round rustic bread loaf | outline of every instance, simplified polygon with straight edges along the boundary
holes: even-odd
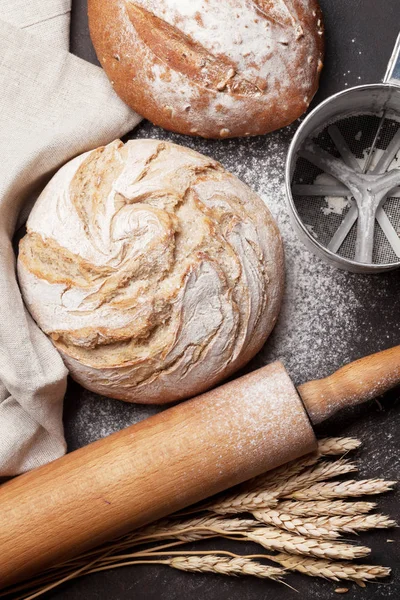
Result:
[[[125,143],[117,141],[73,159],[54,176],[37,201],[27,223],[27,233],[21,241],[18,262],[19,279],[25,302],[33,317],[62,354],[73,378],[90,390],[126,401],[145,403],[165,403],[188,397],[206,390],[244,365],[262,346],[276,321],[281,301],[284,271],[282,243],[276,224],[261,199],[217,162],[189,149],[169,143],[148,139]]]
[[[115,0],[89,0],[89,20],[91,36],[100,62],[120,97],[137,112],[161,127],[181,133],[216,138],[263,134],[287,125],[303,114],[317,90],[323,55],[323,29],[321,12],[316,0]]]

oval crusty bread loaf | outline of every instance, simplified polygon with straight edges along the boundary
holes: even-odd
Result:
[[[161,127],[181,133],[213,138],[264,134],[291,123],[306,110],[317,89],[323,56],[323,29],[321,12],[316,0],[115,0],[89,0],[89,20],[91,36],[100,62],[120,97],[137,112]]]
[[[37,201],[27,223],[27,233],[21,241],[18,263],[19,280],[25,301],[35,320],[60,351],[74,379],[91,390],[114,398],[141,403],[164,403],[188,397],[206,390],[244,365],[260,349],[275,323],[281,302],[284,269],[282,244],[277,226],[261,199],[217,162],[189,149],[157,140],[135,140],[124,144],[118,141],[80,156],[69,162],[54,176]]]

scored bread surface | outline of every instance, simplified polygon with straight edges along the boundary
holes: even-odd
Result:
[[[182,133],[212,138],[219,138],[263,134],[289,124],[305,112],[317,90],[324,49],[324,34],[321,11],[316,0],[113,0],[89,0],[89,22],[91,35],[98,57],[114,88],[124,101],[139,113],[161,127]]]
[[[113,143],[73,159],[54,176],[37,201],[27,223],[27,235],[21,240],[18,264],[19,280],[25,301],[33,317],[61,353],[73,377],[85,387],[104,395],[134,402],[161,403],[185,398],[204,391],[242,366],[260,349],[275,323],[281,302],[284,270],[282,244],[277,226],[261,199],[237,178],[225,171],[219,163],[196,152],[170,143],[148,139]]]

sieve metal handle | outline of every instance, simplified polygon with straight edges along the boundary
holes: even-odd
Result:
[[[400,86],[400,33],[396,41],[391,57],[389,61],[386,73],[383,79],[383,83],[387,83],[395,85]]]

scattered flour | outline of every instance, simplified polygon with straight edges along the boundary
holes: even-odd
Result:
[[[326,196],[325,201],[327,205],[326,207],[321,207],[321,210],[325,216],[331,214],[342,215],[344,210],[349,206],[350,202],[348,198],[336,196]],[[317,176],[314,183],[320,185],[329,185],[331,186],[340,185],[337,179],[325,173],[322,173]]]
[[[321,209],[324,215],[334,214],[338,215],[342,215],[345,209],[350,205],[350,201],[346,198],[338,197],[330,197],[329,196],[325,197],[326,207],[322,207]]]

